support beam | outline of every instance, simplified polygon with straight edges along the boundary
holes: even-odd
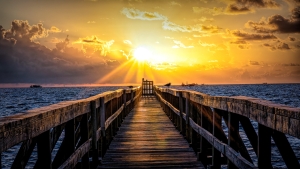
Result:
[[[272,130],[264,125],[258,124],[258,161],[258,167],[261,168],[265,169],[269,169],[273,168],[271,164],[271,138]]]

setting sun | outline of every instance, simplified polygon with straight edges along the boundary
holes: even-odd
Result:
[[[139,47],[135,49],[133,55],[136,60],[141,61],[145,61],[149,60],[151,56],[151,52],[147,49],[144,47]]]

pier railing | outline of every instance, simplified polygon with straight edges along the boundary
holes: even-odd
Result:
[[[155,94],[161,103],[164,110],[177,128],[186,138],[197,153],[199,159],[206,167],[219,168],[223,164],[227,164],[227,168],[272,168],[271,159],[271,138],[273,139],[288,169],[289,168],[300,168],[299,163],[291,146],[287,139],[286,134],[294,137],[300,141],[300,109],[286,106],[255,98],[240,96],[232,97],[212,96],[197,92],[185,90],[182,91],[168,88],[163,88],[154,86]],[[244,143],[239,132],[239,124],[243,129],[257,157],[257,165],[254,164]],[[222,125],[222,118],[227,127],[228,133],[224,132]],[[253,122],[258,125],[256,133]]]
[[[16,168],[18,169],[25,168],[32,153],[35,147],[37,147],[37,159],[31,168],[41,168],[45,169],[58,168],[84,168],[95,168],[105,153],[110,142],[114,136],[124,117],[128,114],[135,104],[140,98],[142,93],[141,86],[133,89],[110,91],[85,99],[73,101],[68,101],[62,102],[52,105],[30,110],[26,112],[0,118],[0,151],[1,153],[18,144],[20,145],[11,168]],[[55,155],[53,150],[55,146],[59,147]],[[57,143],[60,137],[64,140],[59,144]]]

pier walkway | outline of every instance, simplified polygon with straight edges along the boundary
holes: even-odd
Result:
[[[204,168],[204,167],[199,160],[198,162],[195,153],[188,143],[174,126],[170,119],[166,116],[157,99],[153,96],[149,97],[143,97],[142,99],[134,108],[124,120],[117,134],[112,141],[107,151],[102,160],[102,164],[97,167],[99,168]]]

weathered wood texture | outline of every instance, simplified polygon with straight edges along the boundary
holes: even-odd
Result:
[[[17,155],[14,160],[12,168],[25,168],[29,158],[34,148],[37,144],[38,158],[35,164],[30,167],[39,168],[72,168],[76,166],[79,160],[84,166],[84,168],[89,168],[90,163],[88,158],[92,157],[94,166],[98,165],[100,147],[106,150],[106,138],[104,133],[108,132],[113,133],[109,136],[112,138],[119,125],[119,121],[124,118],[137,102],[141,96],[142,92],[141,87],[124,90],[120,89],[115,91],[110,91],[85,99],[74,101],[68,101],[27,111],[27,112],[0,118],[0,153],[21,142],[22,144]],[[52,162],[51,159],[51,154],[54,147],[62,133],[64,133],[62,141],[59,146],[58,150]]]
[[[298,138],[300,138],[300,108],[295,108],[280,104],[276,104],[272,102],[260,99],[243,96],[226,97],[222,96],[212,96],[198,92],[192,91],[184,91],[189,93],[190,100],[196,103],[213,108],[214,108],[241,115],[246,117],[261,124],[270,128]],[[165,88],[161,88],[155,87],[155,90],[164,93],[169,93],[175,96],[179,96],[180,91],[175,89]],[[187,95],[183,95],[184,99]]]
[[[185,90],[183,91],[167,88],[161,88],[154,86],[155,94],[160,102],[165,112],[176,126],[176,118],[182,119],[178,128],[194,148],[195,151],[198,151],[199,158],[206,167],[208,164],[213,168],[220,168],[221,160],[220,153],[228,159],[228,168],[272,168],[271,161],[271,138],[272,136],[286,164],[287,168],[300,168],[300,165],[290,145],[285,136],[286,133],[300,139],[300,109],[288,107],[284,105],[275,104],[271,102],[259,99],[241,96],[237,97],[223,97],[211,96],[197,92]],[[258,158],[258,166],[254,165],[246,147],[239,133],[239,123],[241,124]],[[221,121],[222,117],[228,129],[228,140],[221,126]],[[257,135],[250,121],[257,122],[259,126]],[[198,134],[200,145],[195,147],[195,133]],[[207,160],[211,153],[212,159],[211,165]],[[186,131],[182,130],[184,121],[186,125]],[[208,153],[209,145],[212,146],[212,152]],[[191,127],[193,131],[189,131]],[[283,147],[287,147],[285,150]]]
[[[180,134],[172,124],[172,123],[165,114],[156,98],[152,96],[143,98],[125,119],[116,135],[110,145],[102,161],[102,164],[97,167],[100,168],[157,168],[155,167],[164,168],[204,168],[202,164],[197,159],[195,153],[186,140]]]

